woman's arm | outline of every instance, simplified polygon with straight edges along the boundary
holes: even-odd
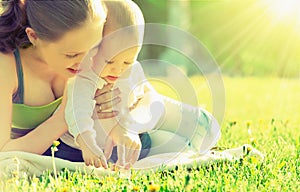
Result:
[[[10,117],[6,116],[6,119],[10,119],[9,125],[7,124],[5,128],[1,126],[1,138],[3,137],[2,134],[6,135],[5,140],[2,145],[1,151],[22,151],[40,154],[44,153],[52,144],[56,140],[63,134],[67,131],[67,125],[64,118],[65,99],[64,97],[61,106],[60,104],[60,109],[47,120],[41,124],[29,133],[26,135],[16,139],[10,139],[11,121],[11,108],[12,107],[8,108],[10,112]],[[1,122],[2,123],[4,119],[2,117]],[[1,104],[3,103],[1,99]]]
[[[5,55],[0,53],[0,87],[1,91],[0,98],[0,151],[4,147],[9,140],[10,139],[11,129],[12,104],[12,95],[17,86],[16,73],[13,63],[14,63],[14,59],[12,54],[9,55]]]
[[[0,100],[0,151],[6,145],[10,138],[11,130],[11,126],[12,106],[12,94],[10,83],[4,83],[4,82],[2,77],[0,73],[0,85],[1,89]]]
[[[0,60],[0,86],[1,90],[0,99],[0,151],[23,151],[41,154],[50,146],[54,140],[58,139],[61,135],[67,131],[67,127],[64,118],[64,113],[65,97],[63,100],[59,110],[50,118],[35,129],[26,135],[17,139],[10,139],[11,130],[12,122],[12,96],[17,86],[17,79],[15,67],[15,61],[13,55],[6,55],[0,54],[1,59]]]
[[[53,116],[26,135],[16,139],[11,139],[7,141],[1,150],[2,151],[22,151],[40,154],[44,153],[51,145],[54,141],[58,139],[61,135],[67,131],[67,126],[66,124],[58,114],[54,114]]]

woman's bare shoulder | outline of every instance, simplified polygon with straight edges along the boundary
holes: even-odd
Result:
[[[64,89],[67,79],[62,77],[58,75],[55,75],[52,79],[52,89],[55,96],[57,98],[61,97],[63,95]]]
[[[4,84],[5,85],[4,87],[10,88],[14,89],[17,85],[16,66],[15,59],[13,53],[6,54],[0,53],[0,78],[1,90]]]

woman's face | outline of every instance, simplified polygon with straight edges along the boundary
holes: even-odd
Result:
[[[88,51],[92,48],[99,45],[102,38],[103,22],[93,22],[89,21],[79,28],[71,30],[65,34],[62,38],[55,42],[51,42],[45,41],[39,39],[37,45],[42,57],[43,61],[51,68],[60,75],[67,77],[72,77],[81,70],[80,63]]]

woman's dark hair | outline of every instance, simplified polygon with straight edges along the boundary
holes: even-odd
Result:
[[[31,46],[30,42],[25,31],[26,27],[31,27],[40,39],[51,41],[55,41],[62,37],[67,32],[80,26],[88,19],[97,16],[104,17],[101,19],[105,19],[105,12],[102,6],[101,0],[0,0],[1,5],[3,10],[0,16],[0,52],[5,53],[11,52],[18,47],[23,48]]]

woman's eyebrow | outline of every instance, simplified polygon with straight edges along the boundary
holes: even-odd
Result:
[[[64,54],[78,54],[79,55],[85,53],[83,52],[68,52]],[[91,50],[96,48],[99,47],[100,43],[101,45],[101,40],[97,45],[90,49]]]

